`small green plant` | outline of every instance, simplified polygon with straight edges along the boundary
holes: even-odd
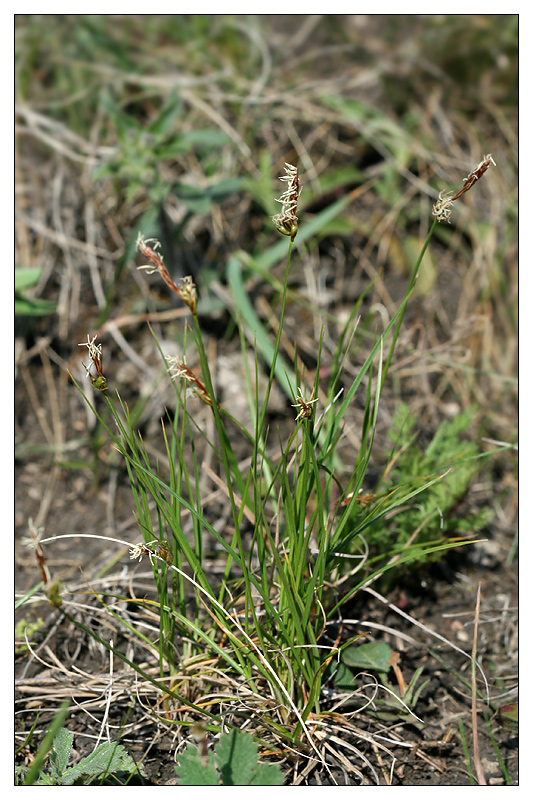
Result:
[[[331,673],[333,683],[338,692],[345,693],[347,698],[352,697],[360,687],[361,675],[375,674],[378,682],[370,687],[374,698],[367,712],[382,720],[392,720],[402,718],[416,726],[420,721],[413,712],[422,693],[429,683],[429,679],[420,682],[423,666],[416,669],[408,684],[404,679],[399,663],[399,654],[391,649],[386,642],[374,641],[362,644],[352,644],[342,650],[341,661]],[[392,670],[396,678],[395,683],[388,678]],[[366,706],[368,694],[364,693],[364,701]]]
[[[73,734],[64,728],[60,728],[54,738],[47,768],[41,770],[37,778],[30,781],[31,785],[48,786],[63,785],[61,786],[78,785],[105,784],[122,785],[134,774],[141,770],[127,753],[122,745],[111,742],[104,742],[97,746],[91,754],[83,758],[76,765],[68,766],[72,748]],[[20,766],[16,768],[16,780],[27,785],[26,779],[29,770]]]
[[[352,528],[360,531],[369,545],[372,556],[404,552],[412,565],[443,556],[444,550],[438,550],[430,554],[424,549],[424,545],[451,537],[470,536],[488,523],[491,512],[489,508],[477,510],[475,514],[454,514],[454,509],[467,490],[480,467],[480,456],[475,442],[469,441],[464,436],[471,425],[475,409],[468,409],[449,421],[443,421],[425,449],[416,442],[419,433],[416,429],[417,421],[405,403],[399,403],[388,435],[392,448],[382,479],[375,490],[378,494],[362,496],[353,513]],[[394,496],[394,512],[384,526],[381,512],[385,507],[389,515],[393,510],[391,500]],[[411,546],[414,531],[416,536]],[[365,497],[369,505],[365,506]]]
[[[147,193],[155,207],[161,206],[171,193],[176,193],[190,209],[197,212],[208,211],[213,199],[225,195],[224,185],[210,190],[178,183],[169,183],[164,180],[161,167],[167,160],[194,154],[205,157],[213,153],[213,168],[215,163],[214,154],[228,139],[218,130],[208,129],[181,133],[175,129],[183,116],[183,106],[178,96],[172,93],[154,118],[146,124],[139,123],[137,116],[127,113],[118,106],[107,91],[100,93],[100,103],[109,121],[113,123],[120,144],[105,163],[93,172],[93,180],[111,176],[127,189],[127,199],[131,200],[139,193]],[[242,184],[233,178],[227,186],[233,192]],[[207,164],[208,171],[212,168]]]
[[[489,520],[490,509],[486,509],[475,516],[449,516],[457,502],[462,498],[480,467],[479,454],[476,444],[466,439],[465,435],[471,426],[476,412],[475,408],[468,409],[451,419],[442,422],[425,450],[415,443],[409,446],[408,440],[415,436],[416,421],[410,413],[407,404],[400,403],[389,436],[393,442],[396,457],[389,477],[391,484],[404,484],[411,475],[443,474],[443,478],[418,497],[412,529],[436,509],[441,513],[433,516],[422,539],[435,538],[439,531],[444,535],[448,533],[460,534],[480,530]],[[398,533],[400,543],[407,541],[406,516],[398,515]]]
[[[266,786],[283,785],[283,774],[277,765],[260,762],[258,758],[258,747],[249,733],[234,729],[230,732],[222,735],[213,752],[208,752],[206,736],[200,746],[191,743],[179,757],[176,769],[179,785],[186,786],[214,786],[223,785],[228,786],[261,785]]]
[[[187,210],[173,238],[179,238],[194,214],[207,214],[214,205],[242,189],[243,179],[236,177],[218,177],[220,148],[228,142],[227,136],[217,129],[211,128],[188,131],[181,130],[184,114],[180,97],[173,92],[161,107],[155,118],[145,124],[139,122],[138,117],[125,111],[115,103],[108,90],[100,93],[100,104],[112,126],[119,143],[108,159],[92,173],[93,180],[111,177],[119,191],[125,188],[127,203],[138,197],[147,197],[150,202],[147,210],[138,222],[138,228],[143,232],[148,230],[168,239],[170,227],[165,214],[165,205],[170,195],[179,200]],[[192,156],[201,160],[206,180],[200,185],[196,182],[192,184],[177,180],[169,182],[166,178],[164,164]],[[133,256],[136,244],[133,239],[127,248],[123,262]]]
[[[28,646],[25,642],[27,638],[31,643],[31,637],[37,632],[42,629],[45,624],[44,620],[40,616],[37,620],[30,621],[24,618],[18,621],[15,627],[15,638],[18,642],[15,646],[15,653],[18,654],[26,652],[28,650]]]

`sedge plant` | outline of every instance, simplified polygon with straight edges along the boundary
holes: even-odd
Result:
[[[374,343],[353,381],[341,393],[337,387],[356,327],[357,305],[340,338],[327,388],[318,385],[323,336],[318,340],[316,373],[309,381],[296,365],[282,363],[280,349],[294,241],[300,235],[297,208],[301,187],[298,169],[286,163],[280,213],[272,218],[277,231],[288,240],[276,339],[263,348],[258,334],[254,340],[255,375],[249,374],[251,424],[247,427],[220,403],[198,315],[198,295],[192,277],[175,284],[167,269],[158,242],[139,235],[137,246],[147,264],[141,268],[158,274],[190,310],[185,336],[194,345],[195,364],[188,364],[184,356],[168,356],[164,362],[175,391],[176,405],[162,426],[166,468],[154,462],[128,410],[105,371],[102,346],[90,335],[85,343],[91,363],[85,368],[95,389],[99,390],[115,424],[114,428],[87,395],[85,399],[119,450],[128,470],[142,540],[131,549],[131,558],[148,559],[154,574],[154,599],[134,600],[158,612],[160,680],[150,679],[164,693],[170,715],[177,702],[191,714],[174,717],[177,724],[205,723],[211,730],[220,730],[221,717],[204,698],[222,673],[238,698],[238,713],[260,720],[261,736],[317,752],[308,724],[321,714],[324,675],[339,658],[340,641],[332,642],[325,633],[348,597],[391,567],[387,559],[365,564],[364,534],[390,513],[442,479],[439,471],[422,477],[406,488],[388,490],[379,497],[360,495],[371,458],[381,395],[394,354],[406,307],[415,287],[420,265],[437,223],[449,221],[452,203],[473,186],[493,161],[490,154],[470,173],[459,193],[441,194],[433,210],[434,218],[399,308]],[[337,449],[346,412],[366,380],[365,416],[360,434],[361,445],[349,477],[339,481]],[[294,410],[294,426],[287,440],[275,440],[266,423],[273,381],[278,380]],[[206,449],[219,467],[212,471],[226,506],[229,523],[222,534],[207,515],[202,479]],[[236,317],[245,351],[251,308],[236,303]],[[228,270],[230,286],[238,286],[240,256],[232,258]],[[425,553],[438,552],[452,545],[438,538],[423,544]],[[199,404],[207,405],[212,424],[208,429],[197,421]],[[208,555],[216,547],[222,566],[214,580]],[[410,556],[409,543],[394,558],[395,569]],[[258,374],[267,360],[267,386],[259,390]],[[48,592],[60,608],[59,588],[55,584]],[[142,636],[128,620],[122,620],[132,634]],[[241,460],[243,442],[249,458]]]

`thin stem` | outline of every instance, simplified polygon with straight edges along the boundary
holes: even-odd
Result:
[[[419,268],[437,224],[438,220],[434,218],[433,222],[411,275],[410,281],[403,301],[402,302],[400,313],[397,321],[389,354],[383,370],[382,376],[381,387],[383,388],[388,372],[399,334],[407,304],[415,286],[418,275]]]

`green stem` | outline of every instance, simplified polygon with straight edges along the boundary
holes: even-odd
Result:
[[[382,376],[381,387],[382,389],[385,382],[396,344],[399,334],[407,304],[415,285],[418,276],[419,268],[437,224],[438,220],[435,218],[423,246],[412,273],[408,287],[401,308],[394,333],[392,343],[387,360],[384,367]]]

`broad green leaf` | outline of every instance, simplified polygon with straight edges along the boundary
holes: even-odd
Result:
[[[215,184],[208,186],[208,195],[215,201],[217,202],[233,194],[240,192],[243,186],[243,182],[241,178],[237,177],[229,177],[221,180]]]
[[[228,140],[227,135],[220,131],[213,129],[204,129],[202,130],[196,130],[185,133],[180,137],[182,142],[186,145],[188,150],[201,150],[208,151],[219,148],[225,144]]]
[[[279,767],[275,764],[259,763],[252,779],[250,785],[263,786],[270,786],[283,785],[284,782],[283,775]]]
[[[227,735],[222,737],[215,750],[215,758],[220,769],[223,785],[250,785],[258,762],[258,748],[251,735],[235,729]]]
[[[137,768],[135,763],[125,750],[122,745],[111,742],[103,742],[93,752],[64,773],[60,781],[62,785],[70,785],[81,779],[85,785],[91,783],[92,779],[98,776],[105,776],[119,772],[134,773]]]
[[[371,642],[370,643],[353,646],[343,650],[341,658],[344,663],[349,666],[361,669],[372,669],[384,673],[388,672],[390,665],[391,649],[385,642]]]
[[[352,671],[346,666],[341,661],[335,671],[334,682],[335,687],[340,691],[347,692],[354,691],[355,687],[355,677]]]
[[[61,706],[48,731],[45,735],[33,760],[24,778],[23,785],[31,785],[38,784],[37,776],[41,774],[41,767],[45,759],[52,747],[56,736],[62,725],[68,713],[69,707],[69,701],[64,701]]]
[[[215,755],[210,751],[205,759],[201,754],[198,747],[193,744],[189,744],[184,752],[179,756],[176,771],[178,775],[178,784],[181,786],[219,786],[219,775],[215,765]]]

